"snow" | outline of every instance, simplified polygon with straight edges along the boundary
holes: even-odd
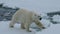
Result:
[[[46,15],[48,14],[44,13],[41,13],[41,17],[44,19],[49,19],[50,17]]]
[[[51,23],[50,21],[46,19],[42,19],[40,22],[45,26],[43,27],[47,27],[46,28],[50,27]]]
[[[18,23],[18,25],[16,24],[14,28],[9,28],[9,25],[10,21],[1,21],[0,24],[0,33],[3,34],[35,34],[35,32],[28,32],[24,30],[21,29],[19,25]]]
[[[36,25],[37,24],[32,24],[31,27],[33,27],[29,29],[32,30],[32,32],[27,32],[27,31],[20,28],[20,24],[16,24],[15,23],[14,28],[9,28],[9,25],[10,21],[0,21],[0,33],[3,34],[37,34],[35,33],[40,31],[39,27],[38,29]],[[47,20],[43,20],[45,19],[41,20],[42,24],[46,27],[49,27],[47,26],[51,23]],[[48,23],[47,24],[47,22],[48,22]]]
[[[60,24],[52,24],[50,27],[42,31],[37,32],[36,34],[60,34]]]
[[[38,29],[38,30],[34,29],[34,28],[32,28],[30,30],[32,30],[32,32],[27,32],[26,30],[23,30],[20,28],[20,24],[15,24],[14,28],[9,28],[9,23],[10,23],[10,21],[0,21],[0,32],[1,34],[57,34],[57,33],[60,34],[60,24],[52,24],[49,20],[44,19],[40,21],[42,22],[42,24],[44,24],[44,26],[46,26],[48,28],[44,29],[41,31]],[[50,24],[50,25],[49,24]],[[49,26],[48,25],[49,25]],[[33,26],[34,27],[34,26]],[[38,30],[39,30],[39,31]]]

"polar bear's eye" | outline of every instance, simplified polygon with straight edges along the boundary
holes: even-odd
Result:
[[[41,20],[43,18],[40,16],[38,16],[39,20]]]

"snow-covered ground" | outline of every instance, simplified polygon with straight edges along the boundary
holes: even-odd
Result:
[[[26,30],[22,30],[20,27],[20,24],[15,24],[14,28],[9,28],[9,25],[10,21],[0,21],[0,33],[3,34],[60,34],[60,24],[53,24],[48,20],[44,19],[40,21],[44,24],[45,27],[46,25],[47,28],[41,31],[39,30],[40,31],[35,30],[37,29],[31,28],[32,32],[27,32]],[[50,26],[48,26],[48,25],[49,25]],[[33,25],[33,27],[34,27],[34,26]]]
[[[48,28],[42,31],[35,33],[38,34],[60,34],[60,24],[50,24],[52,25]]]
[[[0,21],[0,34],[35,34],[35,32],[26,32],[26,31],[21,29],[19,23],[18,25],[16,24],[14,28],[9,28],[9,25],[10,21]]]

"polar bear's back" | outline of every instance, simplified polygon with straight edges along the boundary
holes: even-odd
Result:
[[[20,21],[27,20],[32,18],[33,12],[30,11],[25,9],[20,9],[17,11],[16,12],[13,16],[12,19],[14,19],[16,21]]]
[[[27,15],[28,14],[32,14],[33,12],[26,9],[19,9],[15,14],[21,15],[22,14]]]

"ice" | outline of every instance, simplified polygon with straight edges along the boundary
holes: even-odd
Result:
[[[58,22],[60,22],[60,15],[55,15],[51,18],[53,18],[53,21]]]

